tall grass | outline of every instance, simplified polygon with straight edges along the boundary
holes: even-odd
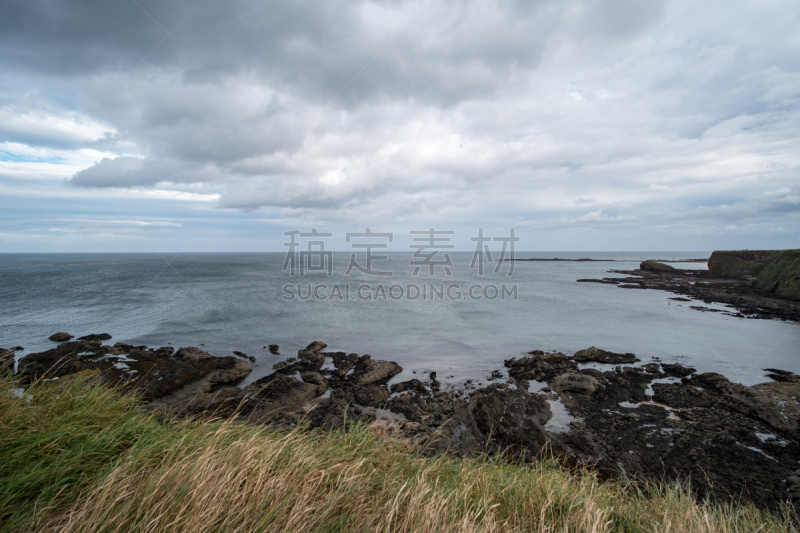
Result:
[[[501,460],[419,457],[403,442],[384,442],[364,427],[348,432],[283,431],[232,421],[161,422],[136,405],[135,400],[81,379],[63,380],[53,383],[37,383],[28,390],[29,399],[12,396],[13,381],[0,382],[0,526],[10,531],[430,531],[793,531],[788,510],[774,515],[746,506],[717,506],[695,503],[681,488],[655,485],[641,489],[625,483],[600,483],[590,473],[571,475],[549,461],[526,467]]]

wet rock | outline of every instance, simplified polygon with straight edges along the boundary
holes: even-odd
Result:
[[[613,270],[611,272],[628,275],[624,278],[614,278],[622,286],[667,291],[679,295],[676,301],[689,301],[696,300],[726,304],[735,308],[737,312],[731,312],[726,314],[743,318],[760,318],[769,319],[776,318],[788,320],[800,321],[800,301],[791,297],[787,293],[779,294],[760,284],[756,284],[747,276],[725,275],[714,270],[698,270],[676,269],[676,271],[656,273],[638,269],[633,271]],[[700,310],[709,310],[701,307]]]
[[[59,342],[63,342],[68,341],[74,337],[74,336],[66,332],[57,332],[50,336],[48,339],[52,341]]]
[[[578,364],[561,353],[551,353],[547,354],[539,350],[535,351],[529,352],[530,356],[519,359],[511,359],[505,361],[505,365],[509,370],[509,375],[518,380],[548,381],[561,374],[578,370]]]
[[[94,340],[102,341],[109,340],[113,337],[107,333],[102,333],[100,334],[92,334],[84,336],[78,338],[79,341],[96,341]]]
[[[620,354],[607,351],[593,346],[587,349],[581,350],[575,353],[572,360],[578,362],[595,362],[611,364],[630,364],[640,361],[634,354],[630,353]]]
[[[211,386],[239,380],[252,370],[249,364],[230,357],[215,357],[197,348],[189,347],[178,350],[174,357],[167,357],[155,352],[127,345],[117,346],[101,346],[99,340],[67,342],[45,352],[30,354],[19,361],[19,380],[26,385],[35,379],[60,377],[87,370],[99,370],[105,380],[126,390],[136,390],[144,400],[153,400],[173,394],[193,383],[203,381]],[[204,384],[198,390],[204,389]]]
[[[459,414],[467,431],[464,436],[466,441],[474,440],[471,445],[498,450],[507,450],[527,456],[538,454],[547,441],[547,437],[544,426],[551,416],[550,406],[547,401],[539,396],[520,389],[513,389],[505,384],[494,384],[473,392],[465,409],[460,409]]]
[[[374,384],[370,384],[356,389],[354,397],[356,403],[365,406],[377,407],[386,405],[390,395],[389,391],[382,387]]]
[[[370,355],[363,355],[354,366],[352,373],[346,376],[344,380],[347,385],[355,387],[360,387],[368,384],[385,382],[403,370],[401,366],[394,362],[376,360],[372,360]]]
[[[430,393],[424,383],[416,379],[411,379],[413,380],[393,384],[391,388],[391,393],[398,393],[408,391],[413,391],[422,394],[430,394]]]
[[[590,464],[605,478],[625,474],[647,479],[681,483],[690,478],[697,497],[727,502],[742,499],[762,507],[776,508],[791,490],[789,477],[796,468],[796,457],[800,456],[800,406],[794,398],[800,398],[800,382],[774,382],[748,387],[731,382],[719,374],[709,373],[684,377],[679,383],[652,383],[653,398],[648,400],[644,389],[657,376],[640,367],[620,367],[615,370],[599,374],[603,385],[590,396],[563,390],[561,400],[575,420],[569,432],[549,435],[554,452],[568,457],[571,465]],[[686,374],[690,369],[665,365],[665,374]]]
[[[499,370],[493,370],[487,378],[487,381],[491,381],[499,379],[501,379],[504,377],[501,371]]]
[[[640,270],[656,273],[671,273],[675,271],[675,267],[663,263],[652,261],[647,260],[640,263]]]
[[[304,349],[298,351],[298,355],[302,368],[307,371],[316,371],[320,370],[325,360],[325,356],[319,352],[328,345],[319,341],[314,341]]]
[[[20,351],[24,351],[24,347],[22,346],[15,346],[10,348],[11,351],[14,352]]]
[[[309,402],[325,392],[325,386],[319,383],[302,381],[292,377],[278,375],[273,379],[261,383],[257,382],[245,388],[242,392],[243,400],[241,412],[250,420],[256,422],[266,422],[279,419],[287,414],[307,406],[310,408]]]
[[[649,373],[656,374],[661,374],[661,366],[657,363],[651,363],[644,365],[644,369]]]
[[[589,395],[593,394],[601,384],[599,380],[589,375],[574,373],[566,373],[558,376],[549,383],[557,392],[573,392],[578,394]]]
[[[690,375],[696,371],[696,369],[691,367],[686,367],[678,363],[672,364],[668,364],[662,363],[661,368],[664,374],[668,376],[673,377],[682,378]]]
[[[781,382],[795,383],[800,382],[800,375],[795,374],[791,372],[777,369],[768,368],[764,371],[770,372],[766,375],[770,378],[776,381]]]
[[[323,391],[319,394],[326,392],[324,391],[327,390],[328,386],[327,382],[321,374],[317,372],[301,372],[300,375],[301,378],[304,382],[313,384],[317,386],[318,390]]]
[[[331,357],[335,368],[338,372],[338,377],[343,377],[354,367],[356,362],[358,362],[359,358],[358,354],[350,353],[352,354],[346,354],[343,352],[335,352],[327,355]]]
[[[173,354],[174,352],[174,348],[172,347],[160,347],[154,351],[155,355],[159,357],[167,357]]]
[[[256,358],[252,356],[248,356],[248,355],[240,351],[233,351],[234,354],[245,359],[247,359],[251,361],[251,362],[255,362]]]
[[[269,350],[271,354],[275,355],[279,355],[279,348],[280,348],[278,344],[270,344],[268,347]]]

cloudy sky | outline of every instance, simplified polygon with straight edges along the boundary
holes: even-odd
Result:
[[[799,247],[800,235],[800,5],[797,1],[547,0],[492,2],[447,0],[354,2],[316,1],[122,0],[118,2],[31,0],[3,4],[0,20],[0,252],[283,251],[284,231],[315,228],[335,233],[330,248],[347,250],[343,234],[365,228],[396,233],[396,249],[407,248],[407,232],[431,227],[455,231],[457,247],[468,251],[479,226],[490,236],[516,229],[522,250],[639,251]]]

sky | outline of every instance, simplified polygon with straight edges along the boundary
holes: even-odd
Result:
[[[631,252],[800,247],[800,5],[797,1],[547,0],[488,2],[466,0],[279,2],[248,0],[124,0],[119,2],[33,0],[2,4],[0,20],[0,252],[182,252],[285,251],[285,231],[328,232],[327,249],[347,251],[346,232],[392,232],[391,250],[408,251],[412,230],[448,230],[456,250],[472,251],[480,227],[486,236],[518,236],[517,250]]]

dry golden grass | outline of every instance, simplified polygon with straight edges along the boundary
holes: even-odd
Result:
[[[230,531],[235,532],[271,531],[444,531],[582,531],[588,532],[623,531],[717,532],[742,531],[795,531],[788,516],[761,512],[749,506],[717,506],[697,503],[677,487],[651,486],[641,490],[624,483],[600,483],[589,473],[571,476],[550,461],[527,467],[500,460],[464,460],[447,457],[421,458],[402,443],[384,442],[367,429],[327,434],[303,430],[283,432],[233,421],[158,424],[131,403],[120,414],[120,424],[132,415],[142,431],[112,463],[94,473],[93,482],[64,499],[63,492],[42,507],[48,511],[33,511],[13,529],[74,532],[119,531],[164,532]],[[32,402],[15,401],[12,407],[20,411],[37,408],[55,388],[41,385],[31,392]],[[99,390],[91,404],[98,411],[102,399],[112,402],[112,393]],[[62,390],[60,396],[80,394],[80,389]]]

